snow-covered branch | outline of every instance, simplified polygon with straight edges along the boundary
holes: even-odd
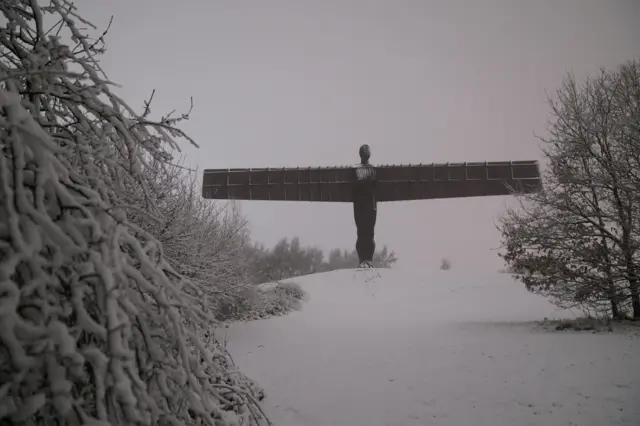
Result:
[[[611,71],[604,70],[580,84],[569,75],[550,103],[552,116],[543,151],[549,166],[544,174],[545,188],[541,193],[525,196],[519,209],[512,209],[504,216],[500,228],[503,236],[504,250],[503,256],[511,270],[517,272],[528,288],[551,296],[564,306],[573,304],[600,309],[607,302],[613,317],[628,311],[640,319],[640,303],[638,270],[640,253],[640,161],[640,133],[635,125],[640,119],[640,61],[630,61]]]
[[[183,234],[173,234],[166,242],[166,252],[156,236],[164,236],[156,227],[166,223],[169,204],[162,196],[166,179],[174,173],[171,153],[178,149],[176,138],[192,142],[177,126],[182,118],[163,118],[155,122],[137,113],[110,90],[110,83],[99,67],[97,57],[102,53],[101,38],[93,41],[75,23],[87,26],[70,1],[55,0],[41,7],[36,0],[14,0],[0,3],[6,23],[0,30],[0,263],[0,422],[18,423],[76,425],[84,424],[143,425],[257,425],[265,422],[257,403],[263,393],[249,379],[238,373],[210,329],[215,322],[207,306],[214,298],[204,297],[202,283],[180,268],[179,257],[186,246]],[[210,226],[209,232],[232,232]],[[55,22],[54,28],[44,28],[47,21]],[[201,248],[210,255],[210,246]],[[226,241],[216,233],[217,241]]]

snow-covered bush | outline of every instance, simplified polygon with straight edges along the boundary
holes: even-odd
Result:
[[[306,292],[296,282],[280,282],[253,286],[246,289],[244,295],[236,304],[227,306],[226,316],[238,320],[248,321],[284,315],[301,308],[302,301],[306,300],[307,296]]]
[[[140,215],[132,215],[132,221],[157,238],[162,245],[165,257],[173,268],[183,276],[187,277],[209,297],[211,313],[220,319],[231,319],[226,313],[228,305],[233,305],[235,311],[240,311],[248,304],[245,300],[249,286],[248,268],[243,249],[247,236],[246,222],[235,203],[217,203],[201,198],[201,188],[196,179],[196,173],[175,165],[167,172],[155,178],[160,190],[155,194],[157,208],[160,213],[158,220],[150,221]]]
[[[442,258],[440,264],[440,269],[444,271],[447,271],[451,269],[452,265],[450,260],[446,258]]]
[[[162,223],[161,177],[171,172],[172,151],[178,149],[174,137],[188,138],[175,127],[182,117],[150,121],[147,110],[139,116],[112,92],[95,58],[103,51],[101,38],[92,41],[77,25],[91,26],[78,15],[72,2],[55,0],[42,7],[34,0],[8,0],[0,3],[5,22],[0,34],[0,424],[116,425],[250,425],[264,421],[257,401],[263,392],[234,368],[228,355],[210,331],[213,321],[200,285],[190,279],[189,272],[175,269],[176,259],[167,259],[158,240],[141,225],[142,217]],[[54,22],[54,28],[45,28],[45,22]]]
[[[299,284],[292,282],[283,282],[277,284],[275,288],[276,292],[281,293],[281,294],[290,298],[293,300],[303,300],[306,294]]]
[[[283,315],[301,308],[301,302],[306,299],[306,294],[298,284],[293,282],[286,283],[277,283],[272,286],[257,287],[259,292],[259,304],[256,304],[253,312],[255,317],[260,318]]]

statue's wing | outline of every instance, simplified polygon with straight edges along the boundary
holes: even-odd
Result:
[[[377,172],[376,199],[381,202],[486,196],[507,195],[536,192],[541,189],[541,184],[539,166],[537,161],[513,161],[511,162],[451,163],[419,165],[405,165],[377,166]]]
[[[535,192],[541,188],[539,167],[537,161],[515,161],[509,162],[459,163],[445,163],[439,164],[376,166],[376,199],[380,202],[504,195]],[[208,169],[204,171],[202,194],[205,199],[338,202],[351,202],[355,179],[355,165],[344,167],[270,168],[250,169]]]
[[[202,194],[205,199],[267,200],[278,201],[351,202],[355,175],[353,166],[343,167],[258,168],[246,169],[204,169]]]

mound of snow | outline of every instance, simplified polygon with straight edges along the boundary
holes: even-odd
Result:
[[[227,346],[240,368],[266,390],[265,409],[275,424],[285,426],[349,425],[353,426],[448,425],[500,426],[525,425],[597,425],[638,424],[640,420],[640,375],[635,356],[640,349],[640,339],[618,333],[548,333],[535,328],[530,322],[544,318],[572,318],[573,313],[559,310],[545,300],[528,292],[507,274],[467,274],[453,271],[343,270],[292,279],[307,292],[307,300],[300,311],[281,317],[233,325],[224,331]]]

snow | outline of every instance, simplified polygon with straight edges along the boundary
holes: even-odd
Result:
[[[640,370],[637,366],[640,338],[630,332],[600,333],[544,330],[532,321],[548,318],[574,317],[580,313],[560,311],[543,299],[530,293],[506,274],[474,274],[450,271],[393,270],[361,271],[345,270],[294,278],[307,293],[308,299],[301,310],[282,317],[236,324],[219,331],[239,368],[265,388],[264,410],[276,426],[348,426],[419,426],[608,425],[640,425]]]

